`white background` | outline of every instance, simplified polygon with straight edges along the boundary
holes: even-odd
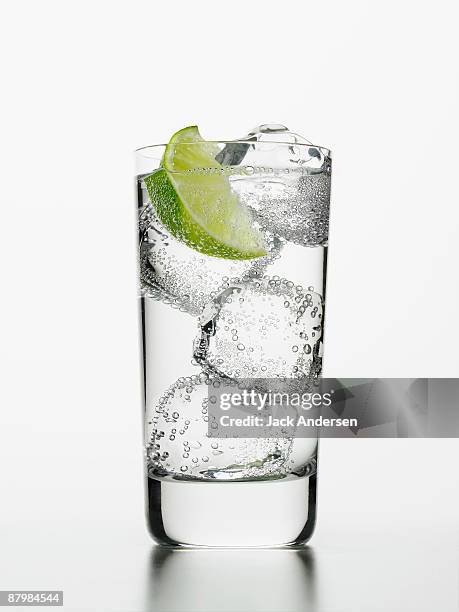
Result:
[[[1,490],[0,525],[4,538],[23,552],[2,561],[0,588],[56,588],[65,583],[74,598],[89,586],[66,574],[43,574],[26,562],[34,543],[73,536],[73,547],[62,548],[62,567],[74,557],[76,542],[115,524],[113,538],[136,543],[133,565],[128,565],[134,582],[149,546],[142,519],[141,429],[138,354],[132,149],[167,140],[176,129],[197,123],[207,139],[236,138],[258,123],[278,122],[333,150],[334,166],[327,305],[325,375],[347,377],[458,377],[458,313],[458,97],[458,14],[456,1],[242,1],[150,2],[19,1],[4,3],[0,23],[0,55],[2,62],[0,257],[2,262],[0,465]],[[414,597],[413,609],[431,609],[441,593],[443,610],[453,610],[457,595],[457,567],[444,560],[457,556],[458,481],[455,472],[459,455],[457,441],[375,441],[340,443],[331,440],[322,446],[320,520],[315,549],[320,552],[329,541],[339,560],[350,551],[353,529],[365,539],[372,533],[393,543],[395,559],[405,540],[393,534],[413,531],[413,542],[422,542],[427,532],[434,542],[453,542],[429,555],[432,573],[445,581]],[[324,610],[380,610],[373,597],[354,607],[343,583],[331,583]],[[406,602],[401,606],[394,589],[387,610],[412,609]],[[431,559],[450,568],[446,574]],[[129,609],[145,609],[131,600]],[[106,584],[114,578],[107,569]]]

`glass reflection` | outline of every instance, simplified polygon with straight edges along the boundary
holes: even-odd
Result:
[[[144,611],[176,612],[277,612],[281,610],[292,612],[300,611],[305,612],[318,610],[314,555],[313,549],[309,547],[298,549],[198,549],[170,549],[155,547],[152,551],[148,567],[147,584]]]

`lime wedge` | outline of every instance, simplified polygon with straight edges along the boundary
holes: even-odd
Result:
[[[195,125],[183,129],[174,134],[166,148],[162,163],[163,167],[144,179],[152,203],[160,220],[173,236],[199,252],[216,257],[241,260],[260,257],[267,254],[262,235],[253,225],[249,212],[231,189],[229,180],[222,172],[222,166],[214,159],[219,150],[216,145],[204,141]]]

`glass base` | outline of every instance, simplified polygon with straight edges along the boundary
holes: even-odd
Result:
[[[151,535],[158,544],[168,546],[209,547],[281,547],[302,545],[310,539],[315,525],[316,513],[316,492],[317,476],[313,475],[303,477],[291,476],[279,480],[226,482],[202,482],[147,478],[147,520]]]

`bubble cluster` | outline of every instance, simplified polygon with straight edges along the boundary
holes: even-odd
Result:
[[[274,176],[256,175],[250,179],[234,180],[232,184],[241,201],[253,211],[255,218],[262,228],[268,228],[279,236],[294,243],[309,247],[327,244],[328,238],[331,177],[331,161],[328,161],[321,172],[309,174],[300,168],[286,172],[278,172]]]
[[[292,442],[291,438],[212,438],[208,436],[207,405],[214,387],[220,384],[219,378],[205,373],[180,378],[161,397],[156,406],[150,424],[151,430],[150,441],[147,447],[147,457],[149,473],[156,476],[192,477],[202,479],[233,479],[266,477],[273,474],[280,474],[290,467],[288,459]]]
[[[265,241],[268,251],[266,256],[249,260],[228,260],[201,254],[172,237],[155,217],[151,207],[145,210],[141,219],[140,256],[140,274],[142,294],[162,301],[172,307],[193,315],[199,315],[207,302],[229,283],[238,282],[249,276],[260,276],[268,265],[279,256],[283,243],[269,232],[265,232]]]
[[[314,351],[318,352],[322,329],[321,322],[322,302],[320,295],[282,278],[265,276],[259,279],[248,279],[241,283],[232,285],[206,306],[200,318],[202,330],[195,342],[194,357],[206,370],[231,378],[302,378],[310,375]]]

